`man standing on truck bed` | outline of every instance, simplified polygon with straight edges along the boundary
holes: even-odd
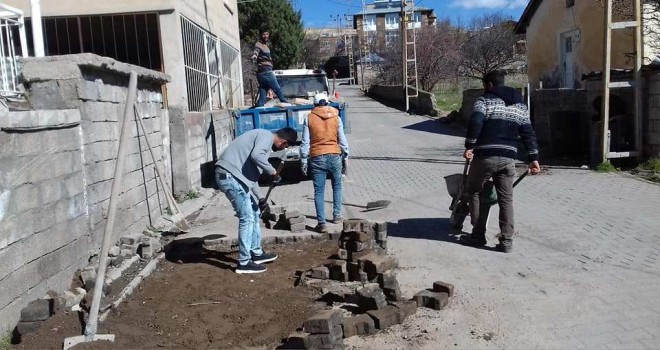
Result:
[[[333,223],[339,223],[342,219],[341,215],[342,197],[342,158],[347,158],[349,153],[348,143],[343,129],[343,125],[337,109],[327,105],[329,100],[326,94],[320,93],[315,95],[314,100],[315,107],[303,123],[301,154],[301,164],[303,173],[307,175],[308,162],[307,158],[311,156],[310,167],[314,190],[314,197],[318,223],[316,230],[321,233],[327,233],[325,214],[324,196],[327,177],[330,176],[333,190]]]
[[[273,71],[273,63],[271,51],[268,45],[269,41],[269,32],[264,30],[261,34],[261,39],[255,44],[255,48],[251,59],[257,63],[257,80],[259,84],[259,96],[256,107],[260,107],[264,106],[267,97],[268,91],[272,89],[282,103],[286,103],[287,99],[283,94],[280,86]]]
[[[480,193],[484,188],[484,184],[492,177],[497,194],[497,200],[500,208],[499,215],[500,237],[496,250],[508,253],[512,250],[512,240],[514,232],[513,183],[516,172],[515,167],[518,139],[521,138],[525,145],[529,154],[529,172],[533,175],[540,173],[539,156],[535,133],[530,122],[528,108],[523,102],[522,96],[518,90],[504,85],[504,73],[494,70],[483,77],[484,95],[477,100],[469,122],[465,146],[464,158],[472,161],[469,171],[465,193],[466,201],[469,205],[473,228],[472,233],[461,237],[460,242],[466,245],[479,247],[486,245],[486,220],[479,220]]]
[[[221,192],[223,192],[231,203],[239,220],[238,234],[239,248],[239,257],[236,273],[242,274],[266,272],[266,268],[260,264],[275,261],[278,256],[274,254],[264,252],[261,247],[260,212],[267,209],[268,205],[265,199],[254,200],[259,197],[258,190],[258,180],[262,171],[271,176],[271,181],[277,181],[278,175],[268,160],[272,150],[281,150],[296,143],[297,133],[294,129],[286,127],[273,133],[267,130],[257,129],[246,132],[231,142],[224,151],[216,163],[215,174],[217,184]]]

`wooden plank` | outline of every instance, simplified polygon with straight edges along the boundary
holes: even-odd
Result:
[[[605,0],[605,10],[604,27],[605,31],[604,40],[604,53],[603,51],[604,63],[602,80],[603,86],[603,93],[601,115],[602,115],[601,130],[601,158],[604,163],[608,158],[609,153],[608,140],[610,92],[609,87],[611,75],[611,41],[612,35],[611,31],[612,15],[612,0]]]
[[[638,26],[634,29],[635,35],[635,66],[634,79],[638,82],[635,86],[634,92],[635,100],[635,116],[634,120],[635,140],[635,149],[638,153],[637,157],[638,161],[641,161],[643,154],[643,111],[642,82],[641,84],[642,75],[641,71],[643,62],[642,27]],[[642,4],[641,0],[634,0],[635,21],[642,23]]]
[[[629,21],[627,22],[615,22],[611,24],[610,28],[614,30],[618,29],[622,29],[633,28],[639,27],[639,22],[637,21]]]

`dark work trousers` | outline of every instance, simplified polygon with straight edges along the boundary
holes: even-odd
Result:
[[[514,160],[510,158],[494,156],[490,157],[479,157],[475,156],[470,166],[466,188],[464,194],[465,200],[469,205],[474,237],[484,237],[486,230],[486,218],[479,219],[480,211],[480,193],[483,189],[486,182],[492,177],[496,189],[499,208],[499,225],[503,239],[511,240],[514,232],[513,186],[514,178],[516,173]]]

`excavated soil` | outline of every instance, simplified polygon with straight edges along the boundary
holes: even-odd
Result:
[[[297,271],[324,264],[336,250],[336,242],[309,242],[270,247],[270,251],[276,251],[281,257],[269,266],[266,273],[254,275],[238,275],[233,272],[236,254],[225,255],[193,247],[170,249],[168,257],[148,279],[99,326],[98,334],[113,334],[117,337],[114,343],[98,342],[79,345],[74,349],[196,348],[222,348],[275,347],[288,335],[300,328],[305,320],[322,306],[314,301],[320,296],[314,289],[297,284]],[[46,321],[37,332],[26,335],[14,349],[61,349],[64,338],[82,334],[83,327],[79,313],[58,314]]]

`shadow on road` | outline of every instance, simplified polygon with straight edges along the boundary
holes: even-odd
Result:
[[[465,137],[466,132],[463,128],[452,125],[442,124],[436,120],[428,120],[420,122],[402,128],[405,129],[419,131],[458,137]]]
[[[409,219],[402,219],[395,223],[388,223],[388,235],[393,237],[419,239],[425,239],[449,242],[458,244],[458,238],[461,232],[456,232],[452,230],[449,218],[411,218]]]

